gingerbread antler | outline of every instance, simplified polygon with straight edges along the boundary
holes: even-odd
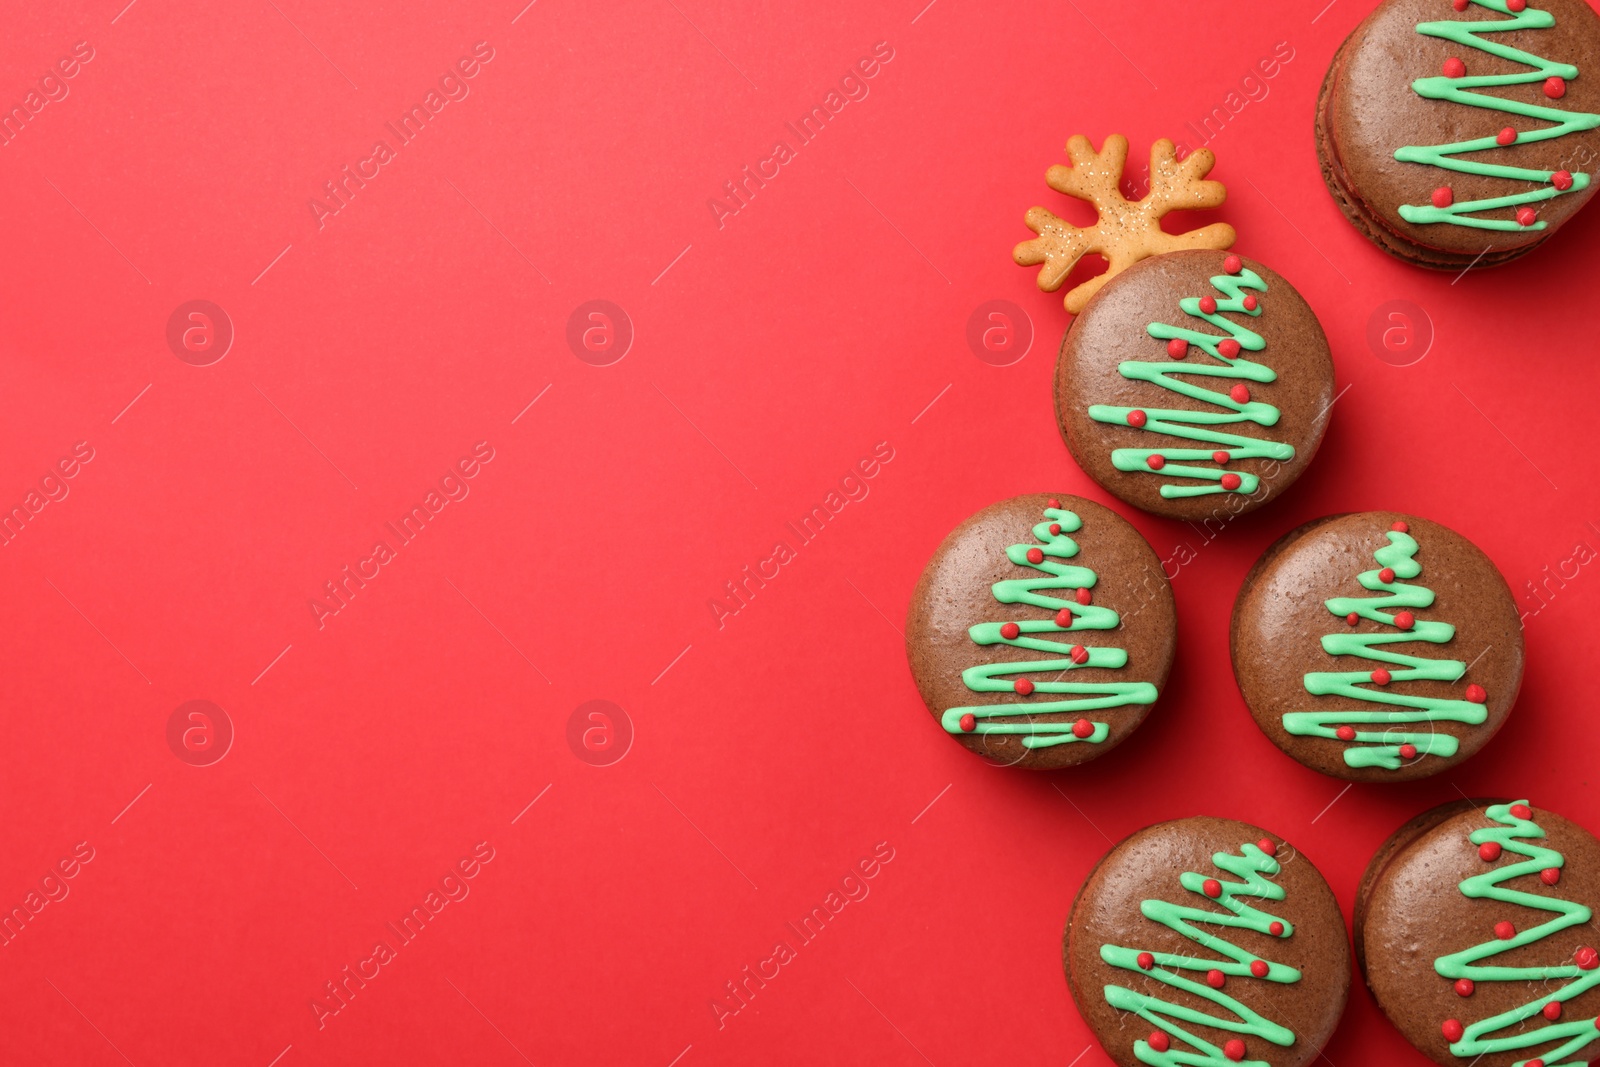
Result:
[[[1108,258],[1109,270],[1071,289],[1063,300],[1067,311],[1076,315],[1102,286],[1122,270],[1147,257],[1171,251],[1196,248],[1227,249],[1236,238],[1232,226],[1220,222],[1178,235],[1162,231],[1159,220],[1171,210],[1213,208],[1224,202],[1227,190],[1220,182],[1203,179],[1216,163],[1212,151],[1198,149],[1179,162],[1173,142],[1164,138],[1153,143],[1150,155],[1150,190],[1142,200],[1127,201],[1118,186],[1127,157],[1128,141],[1123,135],[1109,135],[1098,154],[1085,136],[1073,135],[1065,145],[1073,166],[1052,165],[1047,172],[1047,183],[1058,191],[1094,204],[1099,220],[1088,228],[1074,227],[1038,205],[1028,211],[1024,221],[1039,236],[1016,245],[1013,255],[1019,266],[1042,264],[1037,285],[1044,291],[1056,291],[1082,256],[1096,252]]]

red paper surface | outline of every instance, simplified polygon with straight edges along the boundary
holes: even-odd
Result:
[[[1600,513],[1592,476],[1594,209],[1521,263],[1458,277],[1409,269],[1377,252],[1341,218],[1318,177],[1310,112],[1330,54],[1366,10],[1362,3],[812,3],[741,10],[695,1],[432,3],[113,1],[14,5],[0,49],[0,99],[21,104],[81,41],[92,53],[0,150],[5,217],[0,499],[8,509],[55,493],[0,551],[7,759],[0,781],[0,904],[19,907],[63,859],[77,873],[0,951],[4,1063],[387,1064],[1103,1063],[1060,974],[1059,937],[1073,893],[1111,842],[1152,821],[1204,812],[1256,821],[1287,837],[1327,875],[1346,910],[1370,852],[1405,817],[1461,795],[1525,796],[1594,827],[1593,622]],[[1199,141],[1189,125],[1254,93],[1211,139],[1241,249],[1289,277],[1323,318],[1343,391],[1318,462],[1276,505],[1207,534],[1116,505],[1079,471],[1057,437],[1048,386],[1066,313],[1009,259],[1030,204],[1088,221],[1042,181],[1069,133]],[[1518,708],[1491,747],[1455,772],[1411,786],[1347,786],[1291,763],[1254,729],[1231,678],[1225,627],[1241,575],[1278,534],[1322,513],[1381,507],[1415,511],[1465,532],[1498,562],[1527,614],[1528,673]],[[898,632],[919,569],[951,526],[997,498],[1032,491],[1079,493],[1118,506],[1176,568],[1181,651],[1163,702],[1134,741],[1072,773],[1032,774],[986,767],[938,730],[912,689]],[[1332,1062],[1421,1063],[1358,987],[1327,1055]],[[1032,343],[1017,362],[996,367],[968,346],[969,317],[995,299],[1025,308]],[[364,962],[463,860],[475,874],[387,964]],[[789,930],[874,851],[891,858],[811,943]],[[809,544],[788,531],[875,450],[892,456]],[[733,615],[710,607],[782,540],[796,551]],[[731,1014],[712,1007],[784,940],[795,956]],[[747,166],[771,175],[736,212],[708,206]],[[844,90],[856,94],[809,142],[786,127]],[[445,490],[456,494],[405,544],[387,526]],[[389,130],[433,89],[443,103],[409,143]],[[310,606],[334,580],[355,591],[335,613]],[[840,82],[877,48],[873,77]]]

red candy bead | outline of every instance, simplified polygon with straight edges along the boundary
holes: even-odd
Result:
[[[1560,1001],[1551,1001],[1545,1005],[1541,1010],[1541,1014],[1548,1020],[1553,1021],[1559,1020],[1562,1013],[1562,1007]]]
[[[1070,608],[1062,608],[1057,614],[1055,618],[1056,624],[1063,628],[1070,628],[1073,624],[1074,618]]]
[[[1370,676],[1370,680],[1374,683],[1381,686],[1389,684],[1392,679],[1391,673],[1387,670],[1383,668],[1379,668],[1371,672]]]
[[[1224,987],[1226,983],[1226,976],[1219,969],[1212,969],[1207,972],[1205,980],[1209,986],[1216,989],[1220,989]]]
[[[1226,358],[1236,358],[1240,353],[1241,347],[1238,341],[1232,338],[1225,338],[1218,343],[1218,351],[1220,355]]]
[[[1160,470],[1165,466],[1166,462],[1165,458],[1158,454],[1153,454],[1147,458],[1146,463],[1151,470]]]
[[[1041,549],[1037,547],[1032,547],[1027,550],[1026,557],[1029,562],[1035,564],[1043,563],[1044,555]]]
[[[1274,936],[1281,936],[1284,930],[1284,925],[1278,921],[1274,921],[1269,926],[1269,932]]]
[[[1473,994],[1475,986],[1472,980],[1467,978],[1460,978],[1453,985],[1454,990],[1460,997],[1469,997]]]
[[[1348,742],[1355,740],[1357,733],[1354,727],[1348,724],[1344,724],[1339,726],[1336,730],[1336,735],[1340,740]]]
[[[1575,951],[1574,961],[1581,970],[1592,970],[1600,965],[1600,955],[1593,947],[1585,946]]]
[[[959,726],[962,731],[967,732],[971,732],[975,729],[976,723],[975,715],[971,713],[967,713],[962,715],[959,721]]]
[[[1170,1047],[1170,1040],[1164,1032],[1156,1031],[1150,1034],[1147,1042],[1152,1049],[1157,1052],[1166,1052]]]
[[[1231,458],[1230,454],[1224,450],[1213,451],[1212,457],[1214,461],[1219,464],[1226,464]]]
[[[1086,719],[1079,719],[1073,724],[1072,731],[1073,735],[1081,740],[1090,737],[1094,731],[1094,726]]]
[[[1453,1043],[1460,1040],[1464,1033],[1464,1027],[1458,1020],[1452,1019],[1448,1019],[1441,1025],[1441,1031],[1443,1035],[1449,1042]]]
[[[1277,844],[1269,838],[1264,838],[1257,842],[1257,847],[1263,852],[1269,856],[1276,856]]]
[[[1385,567],[1379,571],[1379,577],[1380,581],[1386,584],[1394,582],[1396,575],[1392,568]]]
[[[1515,143],[1517,139],[1517,133],[1512,127],[1505,127],[1496,136],[1497,143],[1503,146]]]
[[[1220,480],[1221,486],[1225,489],[1231,491],[1238,489],[1242,483],[1242,478],[1238,475],[1230,472],[1223,475]]]
[[[1516,936],[1516,929],[1513,923],[1507,920],[1503,920],[1496,923],[1494,927],[1494,933],[1497,938],[1501,940],[1509,940]]]
[[[1148,415],[1142,410],[1136,409],[1129,412],[1125,419],[1128,425],[1138,428],[1144,427],[1148,420]]]
[[[1469,4],[1470,0],[1452,0],[1452,6],[1456,12],[1461,12],[1465,11]]]
[[[1229,392],[1230,397],[1237,403],[1243,404],[1249,401],[1250,397],[1250,393],[1248,387],[1242,383],[1234,385]]]
[[[1558,76],[1552,76],[1545,81],[1543,87],[1544,94],[1550,99],[1558,99],[1564,96],[1566,91],[1566,81]]]
[[[1565,191],[1571,188],[1573,184],[1573,178],[1570,172],[1565,170],[1560,170],[1553,173],[1550,180],[1552,185],[1559,191]]]
[[[1215,879],[1207,879],[1203,882],[1202,889],[1205,895],[1214,899],[1219,898],[1222,892],[1222,888],[1220,882]]]
[[[1085,587],[1077,590],[1074,597],[1079,605],[1089,605],[1091,601],[1091,593],[1089,589]]]
[[[1199,303],[1200,310],[1207,315],[1215,314],[1217,310],[1217,303],[1214,297],[1208,295],[1200,298]]]
[[[1488,841],[1479,846],[1478,853],[1481,859],[1486,862],[1493,862],[1499,859],[1502,854],[1502,847],[1499,843],[1492,841]]]
[[[1253,293],[1245,296],[1242,302],[1244,307],[1248,311],[1254,311],[1259,305],[1259,300]]]
[[[1410,743],[1405,743],[1400,746],[1399,751],[1400,756],[1405,759],[1412,759],[1416,758],[1418,751],[1414,745]]]
[[[1402,630],[1409,630],[1414,627],[1416,620],[1412,612],[1403,610],[1395,615],[1395,625]]]
[[[1060,503],[1058,499],[1054,497],[1047,499],[1046,506],[1051,509],[1060,509]]]
[[[1527,4],[1527,0],[1507,0],[1507,9],[1513,13],[1520,12],[1526,8]]]
[[[1408,533],[1409,529],[1408,524],[1403,521],[1397,521],[1391,525],[1391,530],[1402,533]]]
[[[1089,652],[1084,646],[1076,645],[1069,651],[1069,658],[1076,664],[1082,665],[1088,661],[1089,657]]]
[[[1269,968],[1266,962],[1259,960],[1255,960],[1250,965],[1252,975],[1259,978],[1265,978],[1269,971]]]
[[[1359,624],[1359,615],[1355,612],[1351,612],[1346,617],[1347,625],[1353,627]]]
[[[1241,258],[1235,254],[1230,254],[1225,257],[1223,264],[1223,268],[1226,273],[1231,275],[1238,274],[1242,269],[1243,264]]]
[[[1225,1042],[1223,1049],[1225,1055],[1229,1060],[1237,1062],[1242,1060],[1246,1054],[1246,1045],[1242,1039],[1234,1038]]]
[[[1059,523],[1053,523],[1048,527],[1049,531],[1052,536],[1058,536],[1061,532],[1061,528]]]
[[[1431,195],[1432,202],[1436,208],[1445,208],[1452,205],[1454,197],[1452,188],[1448,186],[1443,186],[1435,189]]]
[[[1520,803],[1511,805],[1508,812],[1516,818],[1527,820],[1532,818],[1532,809],[1526,805]]]
[[[1019,679],[1013,683],[1014,691],[1018,694],[1024,696],[1030,695],[1034,692],[1035,686],[1029,679]]]
[[[1000,629],[1001,637],[1008,639],[1016,639],[1020,634],[1020,626],[1014,622],[1003,623]]]
[[[1141,969],[1148,970],[1152,968],[1154,964],[1154,959],[1152,954],[1148,952],[1140,952],[1136,959],[1137,964]]]
[[[1524,206],[1518,210],[1516,218],[1519,225],[1525,227],[1531,227],[1537,220],[1537,214],[1533,208],[1528,206]]]
[[[1560,881],[1560,868],[1545,868],[1540,873],[1540,879],[1543,884],[1547,886],[1555,886]]]
[[[1480,685],[1474,683],[1467,686],[1465,694],[1467,701],[1475,703],[1485,703],[1487,698],[1486,690]]]
[[[1466,73],[1466,65],[1462,59],[1453,56],[1446,59],[1442,66],[1442,73],[1451,79],[1464,77]]]
[[[1181,338],[1173,338],[1168,341],[1167,350],[1169,357],[1176,359],[1180,359],[1185,358],[1188,348],[1188,342]]]

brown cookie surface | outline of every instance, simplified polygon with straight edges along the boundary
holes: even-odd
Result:
[[[1538,0],[1513,13],[1503,0],[1472,0],[1459,12],[1446,0],[1387,0],[1356,28],[1336,54],[1319,97],[1316,118],[1317,146],[1325,180],[1347,218],[1385,251],[1418,265],[1440,269],[1495,265],[1526,253],[1556,230],[1594,195],[1592,177],[1600,163],[1600,17],[1582,0]]]
[[[1458,533],[1431,521],[1395,512],[1368,512],[1322,518],[1292,531],[1271,547],[1248,573],[1233,611],[1230,640],[1235,676],[1256,723],[1277,746],[1304,765],[1335,777],[1358,781],[1402,781],[1434,775],[1473,755],[1498,731],[1513,706],[1522,678],[1524,654],[1519,614],[1503,577],[1484,553]]]
[[[1366,981],[1382,1009],[1412,1044],[1440,1064],[1503,1067],[1538,1059],[1551,1064],[1583,1063],[1599,1058],[1600,938],[1591,910],[1600,900],[1600,843],[1589,832],[1552,812],[1515,802],[1453,802],[1415,818],[1379,849],[1362,882],[1357,901],[1355,940]]]
[[[1344,923],[1331,889],[1310,861],[1276,836],[1248,823],[1212,817],[1195,817],[1150,826],[1121,841],[1093,870],[1074,901],[1064,936],[1064,965],[1074,1001],[1106,1052],[1120,1067],[1139,1067],[1140,1063],[1263,1061],[1278,1067],[1302,1067],[1315,1061],[1343,1013],[1350,980],[1349,948]],[[1169,1061],[1158,1054],[1192,1057]]]
[[[906,627],[907,655],[919,693],[939,724],[970,749],[1002,764],[1047,770],[1087,762],[1120,744],[1143,722],[1167,678],[1174,654],[1176,618],[1171,590],[1153,550],[1130,524],[1106,507],[1076,496],[1039,494],[1018,497],[983,508],[948,535],[926,567],[913,594]]]
[[[1111,493],[1142,510],[1181,520],[1227,519],[1262,505],[1294,482],[1313,458],[1325,432],[1334,393],[1333,366],[1325,334],[1313,311],[1287,281],[1258,262],[1234,254],[1203,250],[1175,252],[1147,259],[1124,271],[1099,291],[1066,332],[1057,364],[1054,404],[1063,437],[1080,467]]]

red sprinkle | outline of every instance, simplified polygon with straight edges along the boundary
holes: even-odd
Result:
[[[1074,622],[1074,618],[1070,608],[1062,608],[1057,614],[1055,618],[1056,624],[1063,628],[1070,628]]]
[[[1269,838],[1264,838],[1257,842],[1257,847],[1263,852],[1269,856],[1276,856],[1277,844]]]
[[[1076,664],[1082,665],[1088,661],[1089,657],[1089,652],[1084,646],[1076,645],[1069,651],[1069,658]]]
[[[1474,683],[1468,685],[1465,693],[1466,699],[1470,702],[1482,704],[1486,702],[1487,696],[1486,690],[1480,685]]]
[[[1215,314],[1217,310],[1217,303],[1214,297],[1208,295],[1200,298],[1199,303],[1200,310],[1207,315]]]
[[[1202,889],[1205,895],[1214,899],[1219,898],[1222,892],[1222,888],[1219,881],[1215,879],[1207,879],[1203,882]]]
[[[1225,338],[1218,342],[1218,351],[1221,356],[1231,359],[1237,357],[1240,353],[1241,347],[1238,341],[1232,338]]]
[[[1283,934],[1284,928],[1283,924],[1278,921],[1273,921],[1269,926],[1269,932],[1274,936],[1280,936]]]
[[[1220,483],[1224,489],[1231,491],[1238,489],[1242,483],[1242,479],[1239,475],[1229,472],[1221,476]]]
[[[1395,625],[1402,630],[1409,630],[1414,627],[1416,620],[1414,614],[1409,611],[1400,611],[1395,617]]]
[[[1034,683],[1027,679],[1017,679],[1013,685],[1014,690],[1018,695],[1027,696],[1033,693],[1035,688]]]
[[[1456,981],[1453,986],[1455,992],[1462,997],[1468,997],[1472,995],[1475,987],[1473,981],[1467,978],[1461,978]]]
[[[1451,79],[1464,77],[1466,73],[1466,65],[1462,59],[1453,56],[1446,59],[1442,66],[1442,73]]]
[[[1391,673],[1387,669],[1379,668],[1371,672],[1370,676],[1370,680],[1374,683],[1381,686],[1389,684],[1392,679]]]
[[[1008,639],[1016,639],[1020,634],[1020,626],[1014,622],[1003,623],[1000,629],[1001,637]]]
[[[1507,8],[1512,12],[1519,12],[1525,9],[1527,5],[1527,0],[1507,0]]]
[[[976,723],[975,714],[968,713],[961,716],[959,723],[960,729],[965,732],[971,732],[975,729]]]
[[[1223,264],[1224,271],[1230,275],[1237,274],[1241,271],[1243,266],[1241,258],[1235,254],[1230,254],[1225,257]]]
[[[1250,965],[1251,974],[1259,978],[1265,978],[1269,971],[1268,963],[1261,960],[1254,960]]]
[[[1391,530],[1402,533],[1408,533],[1409,527],[1407,523],[1403,521],[1397,521],[1391,525]]]
[[[1442,1025],[1441,1030],[1446,1039],[1452,1043],[1459,1041],[1464,1034],[1464,1027],[1458,1020],[1452,1019],[1447,1019]]]
[[[1499,843],[1492,841],[1488,841],[1479,846],[1478,853],[1481,859],[1486,862],[1493,862],[1499,859],[1502,854],[1502,847]]]
[[[1415,759],[1418,751],[1414,745],[1410,743],[1405,743],[1400,746],[1399,751],[1400,756],[1405,759]]]
[[[1146,463],[1149,468],[1153,470],[1160,470],[1165,466],[1166,462],[1165,458],[1158,454],[1153,454],[1147,458]]]
[[[1532,818],[1532,812],[1531,808],[1523,804],[1512,804],[1509,809],[1509,813],[1517,818],[1526,820]]]
[[[1570,172],[1565,170],[1561,170],[1553,173],[1551,179],[1551,184],[1558,190],[1565,191],[1571,188],[1573,184],[1573,178]]]
[[[1152,954],[1148,952],[1140,952],[1135,960],[1141,969],[1150,970],[1154,964],[1154,959]]]
[[[1517,133],[1512,127],[1505,127],[1496,136],[1497,143],[1503,146],[1515,143],[1517,139]]]
[[[1026,558],[1030,563],[1038,564],[1043,563],[1044,555],[1041,549],[1037,547],[1032,547],[1027,550]]]
[[[1550,99],[1558,99],[1564,96],[1566,91],[1566,81],[1558,76],[1552,76],[1545,81],[1543,87],[1544,94]]]
[[[1541,882],[1547,886],[1554,886],[1560,881],[1560,872],[1559,868],[1547,868],[1541,871],[1540,876]]]
[[[1436,208],[1445,208],[1452,205],[1454,197],[1452,188],[1448,186],[1442,186],[1434,190],[1431,195],[1432,202]]]
[[[1351,612],[1346,617],[1347,625],[1353,627],[1359,624],[1359,615],[1355,612]]]
[[[1052,509],[1060,509],[1060,503],[1058,499],[1054,497],[1047,499],[1046,506]]]
[[[1340,740],[1348,742],[1355,740],[1357,733],[1354,727],[1348,724],[1344,724],[1339,726],[1336,730],[1336,735]]]
[[[1173,338],[1168,341],[1167,348],[1167,352],[1170,358],[1179,359],[1185,358],[1189,346],[1187,341],[1181,338]]]
[[[1206,981],[1209,986],[1216,989],[1220,989],[1224,987],[1226,983],[1226,976],[1219,969],[1210,969],[1206,975]]]
[[[1147,1042],[1154,1051],[1159,1052],[1166,1052],[1170,1047],[1169,1037],[1165,1033],[1158,1031],[1154,1031],[1150,1035]]]
[[[1148,415],[1142,410],[1136,409],[1129,412],[1125,419],[1128,425],[1138,428],[1144,427],[1148,420]]]
[[[1250,398],[1250,393],[1248,387],[1242,383],[1234,385],[1230,390],[1229,394],[1231,398],[1237,403],[1243,404],[1248,402]]]
[[[1574,955],[1575,962],[1581,970],[1592,970],[1600,965],[1600,955],[1593,947],[1586,946],[1578,948]]]
[[[1213,461],[1219,464],[1226,464],[1231,458],[1230,454],[1225,450],[1219,450],[1212,453]]]
[[[1469,4],[1470,0],[1452,0],[1452,5],[1455,11],[1460,12],[1465,11]]]
[[[1091,593],[1089,589],[1085,587],[1077,590],[1074,597],[1079,605],[1089,605],[1091,602]]]
[[[1496,937],[1501,940],[1509,940],[1516,936],[1516,929],[1513,923],[1507,920],[1503,920],[1496,923],[1494,927],[1494,932]]]
[[[1255,295],[1251,294],[1245,296],[1242,302],[1244,307],[1248,311],[1254,311],[1259,305],[1259,300]]]
[[[1246,1054],[1246,1044],[1242,1039],[1234,1038],[1225,1042],[1223,1049],[1225,1057],[1236,1062],[1242,1060]]]
[[[1073,725],[1072,732],[1075,737],[1082,739],[1090,737],[1094,732],[1094,726],[1089,720],[1080,718]]]
[[[1386,584],[1393,583],[1395,579],[1396,575],[1392,568],[1386,567],[1380,570],[1379,575],[1380,581]]]
[[[1561,1003],[1558,1001],[1551,1001],[1542,1008],[1541,1012],[1546,1019],[1552,1021],[1556,1021],[1561,1017],[1562,1011]]]
[[[1053,523],[1048,527],[1049,531],[1052,536],[1058,536],[1061,532],[1061,528],[1059,523]]]
[[[1537,220],[1537,214],[1533,208],[1528,206],[1524,206],[1518,210],[1516,217],[1518,224],[1524,227],[1531,227]]]

